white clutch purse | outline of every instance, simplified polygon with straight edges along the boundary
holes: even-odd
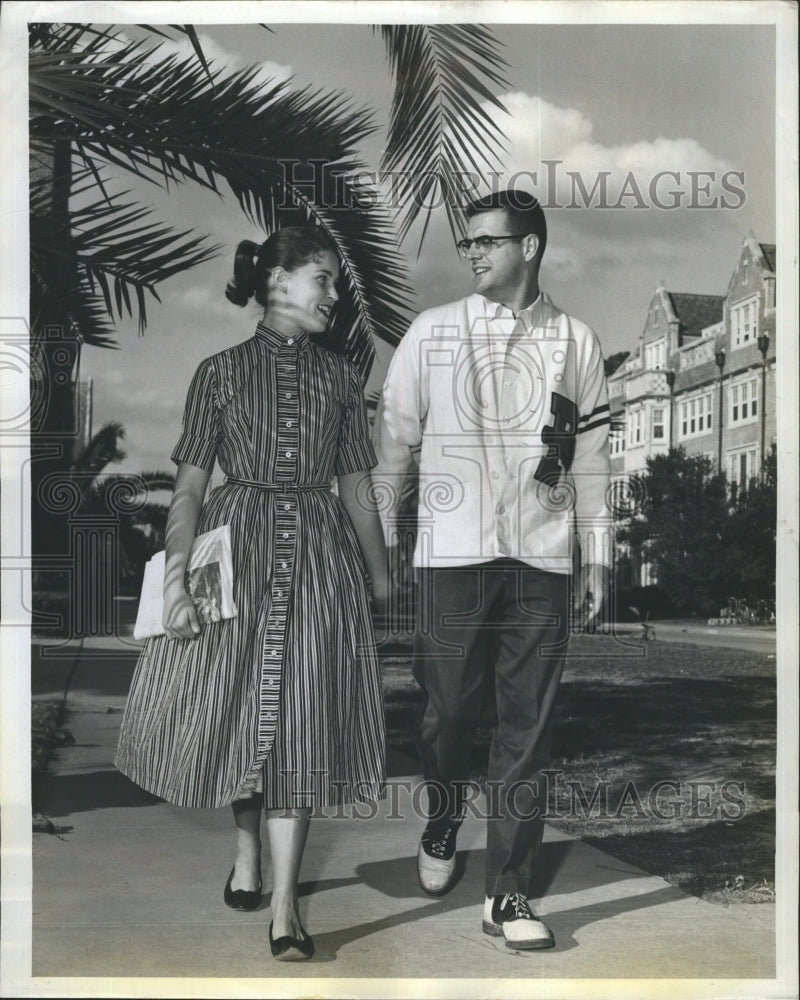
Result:
[[[229,525],[224,525],[196,537],[191,550],[185,577],[186,590],[195,605],[200,623],[207,624],[237,616],[238,611],[233,600],[233,571]],[[163,596],[165,569],[165,551],[155,554],[146,564],[133,638],[140,639],[164,634],[163,619]]]

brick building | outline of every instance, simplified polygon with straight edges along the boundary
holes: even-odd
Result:
[[[661,281],[653,295],[637,348],[609,380],[612,427],[610,439],[612,476],[620,480],[646,469],[646,458],[680,446],[690,455],[702,454],[726,475],[733,489],[746,488],[749,479],[759,476],[762,459],[776,438],[775,347],[775,245],[759,243],[751,232],[747,232],[724,296],[667,291]],[[641,566],[639,583],[653,583],[647,566]]]

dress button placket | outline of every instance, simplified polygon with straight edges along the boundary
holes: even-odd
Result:
[[[293,492],[277,493],[273,495],[273,530],[272,537],[273,565],[271,597],[271,612],[264,637],[259,718],[259,748],[270,749],[274,741],[280,704],[281,676],[285,651],[289,598],[291,590],[296,536],[297,494]],[[297,350],[292,344],[280,348],[276,357],[277,396],[275,465],[269,478],[276,483],[296,484],[298,480],[298,421],[299,415]]]

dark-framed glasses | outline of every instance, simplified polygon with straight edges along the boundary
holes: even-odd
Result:
[[[481,236],[474,239],[463,239],[457,242],[456,246],[459,253],[463,258],[467,259],[473,247],[473,245],[479,254],[484,255],[491,253],[500,242],[504,240],[519,240],[524,239],[526,234],[516,234],[512,235]]]

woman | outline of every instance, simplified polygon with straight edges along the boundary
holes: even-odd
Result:
[[[383,797],[385,735],[382,697],[364,570],[365,561],[377,603],[386,601],[385,548],[368,481],[375,457],[370,443],[359,374],[347,360],[312,341],[309,335],[324,333],[335,301],[339,270],[334,244],[316,227],[278,229],[263,245],[240,243],[226,297],[242,306],[253,296],[265,311],[253,337],[200,363],[189,390],[182,433],[171,458],[179,465],[167,528],[163,636],[148,640],[140,656],[122,726],[115,766],[142,787],[177,805],[208,808],[231,804],[238,833],[236,858],[223,893],[231,909],[252,910],[261,903],[260,812],[264,807],[273,874],[269,936],[273,956],[282,960],[310,958],[314,945],[301,924],[296,890],[311,808]],[[194,535],[223,524],[230,525],[237,617],[201,626],[184,586],[184,573]],[[215,458],[228,478],[203,503]],[[336,476],[339,498],[329,489]]]

